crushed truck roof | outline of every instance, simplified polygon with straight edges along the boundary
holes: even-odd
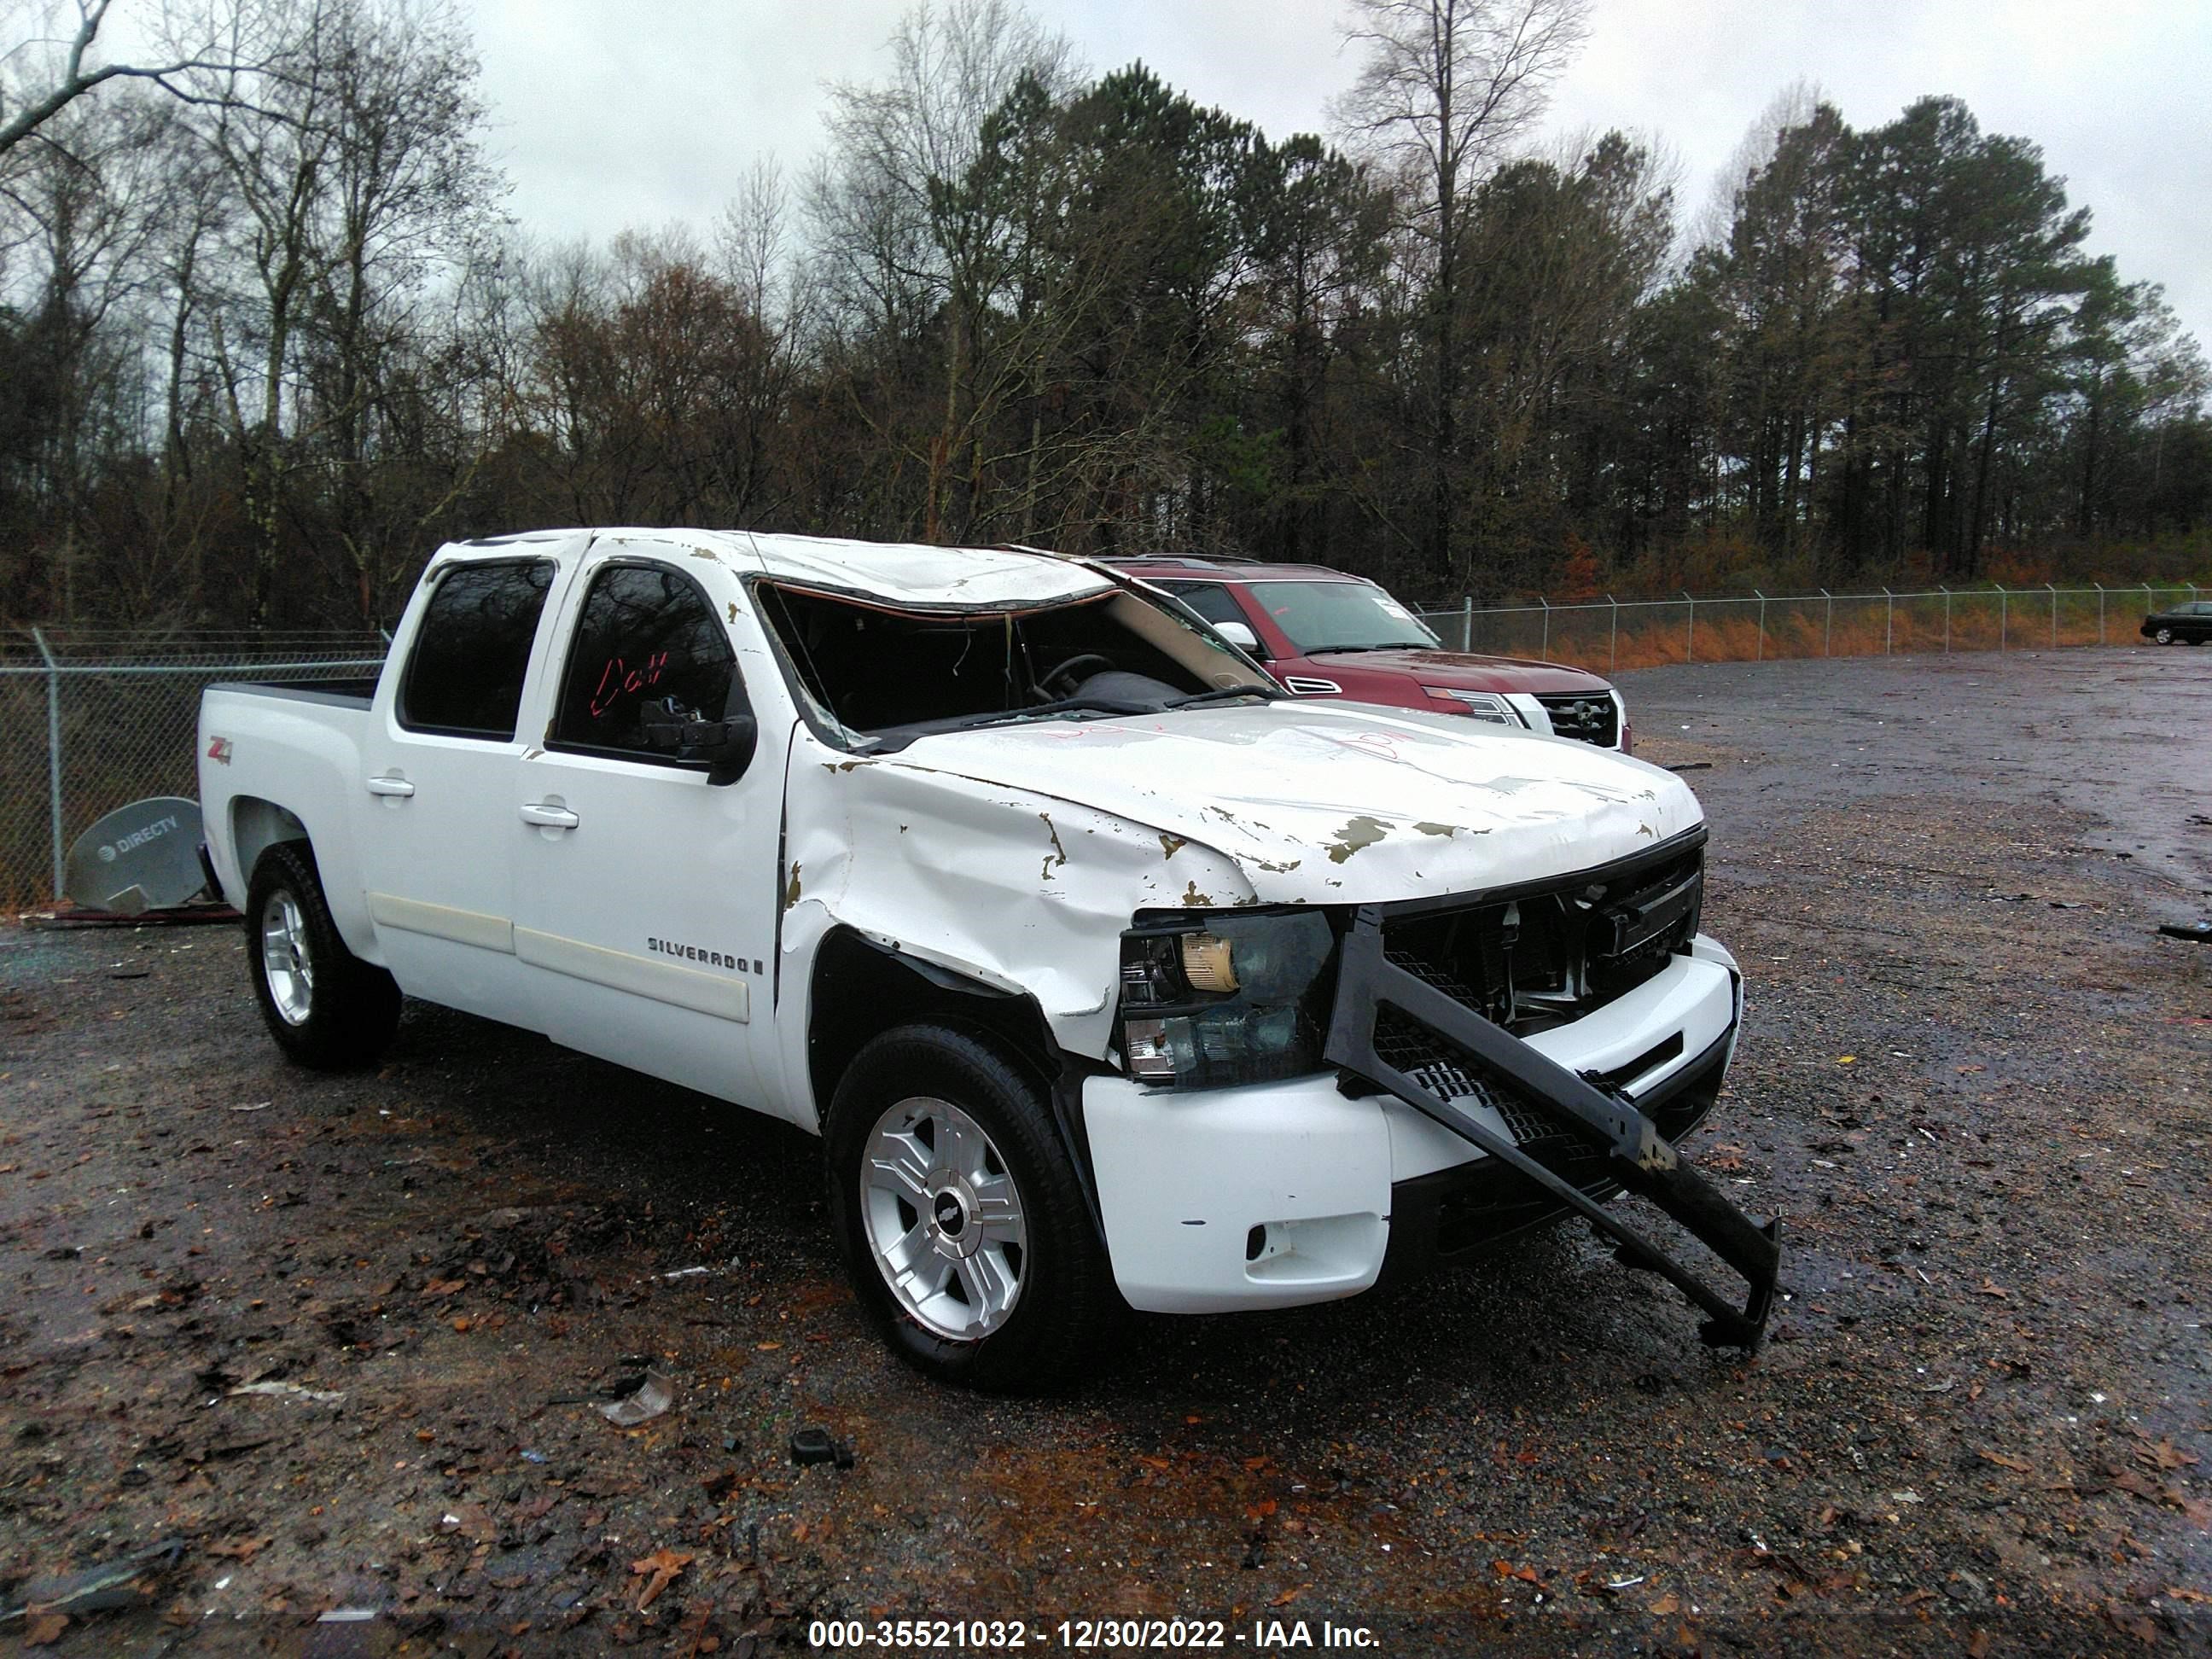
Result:
[[[935,546],[735,531],[636,527],[592,531],[592,542],[633,541],[725,561],[741,569],[816,587],[865,595],[895,604],[989,607],[1046,603],[1101,592],[1114,586],[1113,580],[1087,565],[1038,550]],[[463,544],[471,550],[501,548],[568,538],[583,531],[531,532]]]

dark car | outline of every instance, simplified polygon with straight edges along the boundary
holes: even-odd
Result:
[[[2212,601],[2197,601],[2179,605],[2148,616],[2139,629],[2142,636],[2162,645],[2176,643],[2201,644],[2212,638]]]
[[[1273,677],[1294,694],[1454,714],[1632,753],[1632,734],[1620,694],[1601,677],[1562,665],[1449,651],[1426,625],[1376,583],[1323,567],[1224,558],[1175,558],[1153,555],[1105,562],[1180,599],[1261,661]]]

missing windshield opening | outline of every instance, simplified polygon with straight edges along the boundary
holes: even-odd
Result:
[[[1265,695],[1268,687],[1237,658],[1185,621],[1127,591],[1114,591],[1033,609],[983,611],[903,611],[775,584],[758,588],[762,612],[778,635],[807,696],[849,733],[918,733],[1054,711],[1128,713],[1164,709],[1186,698],[1249,687]]]

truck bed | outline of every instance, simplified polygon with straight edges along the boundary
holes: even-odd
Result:
[[[309,683],[288,682],[219,682],[206,688],[212,692],[235,693],[310,702],[341,708],[367,709],[371,706],[378,682],[377,676],[365,678],[324,680]]]

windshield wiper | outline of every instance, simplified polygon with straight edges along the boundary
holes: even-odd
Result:
[[[917,737],[976,729],[1066,714],[1096,713],[1110,716],[1156,714],[1171,709],[1205,705],[1244,696],[1255,696],[1271,701],[1285,699],[1289,694],[1274,686],[1243,686],[1221,689],[1164,702],[1081,694],[1024,708],[960,716],[887,729],[878,736],[883,738],[896,732],[900,748]]]
[[[1406,649],[1423,649],[1432,648],[1426,641],[1397,641],[1371,643],[1335,644],[1305,647],[1308,655]]]
[[[1252,696],[1268,701],[1284,700],[1291,694],[1274,685],[1250,685],[1224,688],[1176,699],[1165,705],[1169,708],[1184,708],[1221,702],[1241,697]]]

